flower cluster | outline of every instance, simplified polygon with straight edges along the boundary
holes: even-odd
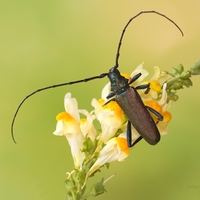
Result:
[[[113,102],[102,107],[103,99],[97,100],[93,98],[92,103],[95,109],[91,112],[84,110],[78,110],[78,104],[75,98],[72,98],[70,93],[66,93],[64,101],[65,107],[66,112],[62,112],[57,115],[57,124],[56,129],[53,134],[60,136],[65,136],[71,148],[71,153],[73,158],[74,164],[74,169],[68,176],[66,183],[68,190],[68,199],[78,199],[79,196],[82,196],[87,179],[96,172],[99,168],[108,163],[115,161],[123,161],[129,154],[129,150],[126,139],[121,136],[120,132],[125,132],[125,128],[124,124],[126,119],[123,112],[116,102]],[[95,127],[93,121],[98,120],[101,126],[101,131],[97,131]],[[80,114],[85,116],[84,118],[80,119]],[[99,194],[100,191],[96,191],[95,195]],[[79,190],[76,189],[79,184]]]
[[[71,97],[70,93],[66,93],[64,100],[65,112],[59,113],[56,118],[57,120],[57,124],[56,129],[53,134],[59,136],[65,136],[70,146],[74,164],[74,169],[68,176],[66,180],[67,194],[67,199],[86,199],[89,195],[96,196],[105,192],[104,184],[103,180],[95,185],[94,186],[89,194],[84,197],[87,179],[98,171],[99,171],[102,166],[108,166],[111,162],[118,161],[122,161],[129,155],[130,151],[127,145],[126,135],[127,129],[127,118],[123,111],[115,101],[111,101],[106,104],[108,94],[110,94],[110,82],[103,88],[102,92],[101,99],[93,99],[91,103],[94,109],[90,112],[86,110],[80,110],[76,99]],[[200,70],[200,63],[197,63],[196,66],[185,72],[182,65],[175,68],[173,73],[169,73],[165,71],[161,72],[158,67],[154,67],[154,74],[148,82],[143,80],[148,76],[148,72],[143,68],[143,64],[139,65],[130,76],[126,74],[122,75],[129,80],[137,74],[142,73],[141,77],[134,82],[131,86],[135,87],[142,84],[149,84],[150,86],[148,93],[143,90],[138,90],[139,93],[145,105],[150,107],[163,116],[163,120],[156,124],[161,135],[165,135],[167,132],[167,125],[171,119],[171,115],[169,109],[172,104],[172,101],[177,100],[176,90],[180,89],[184,86],[190,87],[191,83],[190,76],[195,74],[199,74]],[[132,125],[132,143],[140,136]],[[154,113],[150,113],[155,122],[157,122],[157,118]],[[101,129],[97,129],[94,124],[96,120],[99,124]]]

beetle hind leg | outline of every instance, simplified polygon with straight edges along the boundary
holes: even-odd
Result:
[[[132,122],[128,121],[127,128],[127,141],[128,147],[132,147],[138,143],[141,139],[143,139],[142,135],[141,137],[140,135],[132,144],[132,134],[131,127],[131,123]]]

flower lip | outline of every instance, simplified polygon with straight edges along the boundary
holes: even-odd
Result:
[[[75,120],[69,113],[65,112],[63,112],[59,113],[56,117],[56,119],[57,121],[62,120],[67,121],[71,121]]]

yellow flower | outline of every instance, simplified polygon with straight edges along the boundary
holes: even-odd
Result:
[[[95,109],[95,113],[96,117],[100,123],[102,132],[99,140],[104,142],[104,143],[106,142],[116,134],[118,130],[124,123],[126,119],[125,120],[125,116],[122,110],[119,106],[115,101],[112,101],[105,105],[103,104],[106,102],[102,99],[98,100],[98,101],[95,99],[92,100],[92,105]]]
[[[75,168],[79,168],[82,164],[83,158],[84,160],[84,155],[81,151],[83,147],[84,137],[81,131],[78,120],[80,120],[78,110],[78,105],[76,99],[72,98],[70,93],[66,93],[64,101],[65,104],[66,112],[62,112],[58,114],[56,118],[57,122],[56,129],[53,134],[59,136],[65,136],[68,141],[71,148],[72,158],[73,156],[74,164]]]
[[[163,86],[162,90],[162,94],[161,99],[157,101],[152,99],[151,101],[144,101],[144,104],[152,108],[156,111],[163,116],[163,120],[162,121],[158,121],[158,117],[154,114],[151,111],[150,113],[154,120],[157,125],[158,129],[160,133],[160,135],[164,135],[167,134],[167,126],[172,117],[169,111],[168,111],[171,106],[171,102],[169,103],[167,103],[167,93],[166,91],[167,83],[164,83]]]
[[[90,169],[87,176],[89,177],[91,175],[102,166],[107,163],[110,163],[116,161],[122,161],[129,155],[130,149],[128,148],[126,139],[121,137],[115,137],[111,139],[110,139],[103,148],[100,152],[99,155],[98,159],[96,161]]]
[[[144,91],[146,90],[142,90],[138,91],[141,97],[147,101],[147,100],[149,101],[154,100],[158,100],[159,98],[159,94],[161,93],[163,84],[169,80],[170,80],[171,76],[165,72],[163,71],[162,73],[160,70],[156,65],[154,68],[154,74],[150,80],[148,81],[143,82],[142,84],[150,84],[150,89],[147,94]]]

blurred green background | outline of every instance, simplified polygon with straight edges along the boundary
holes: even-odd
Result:
[[[73,170],[73,164],[66,138],[53,136],[56,123],[55,118],[56,114],[63,110],[63,98],[66,92],[70,92],[79,100],[79,108],[92,109],[90,104],[93,97],[99,98],[102,87],[107,83],[107,79],[49,90],[35,95],[26,102],[20,111],[15,126],[15,135],[18,145],[14,144],[11,138],[10,131],[11,120],[18,104],[28,94],[38,88],[54,84],[76,80],[107,72],[114,64],[116,51],[120,34],[126,22],[141,10],[156,10],[165,14],[176,22],[186,34],[183,38],[179,32],[173,25],[163,18],[156,15],[144,15],[136,19],[127,30],[121,51],[120,64],[120,71],[130,73],[140,63],[145,62],[145,68],[152,73],[155,65],[169,71],[180,63],[189,68],[200,59],[200,18],[199,14],[200,0],[194,0],[188,1],[184,0],[152,1],[143,0],[137,1],[76,0],[72,1],[56,0],[48,1],[2,0],[0,4],[0,74],[1,96],[0,111],[1,115],[0,136],[0,199],[5,200],[36,200],[46,200],[65,199],[66,191],[64,181],[66,177],[65,172]],[[131,151],[131,155],[122,163],[113,163],[109,170],[104,169],[101,173],[91,179],[90,183],[99,181],[102,177],[106,178],[115,173],[115,177],[106,183],[107,193],[96,198],[100,200],[111,199],[134,199],[195,200],[200,198],[200,142],[199,103],[200,99],[199,90],[200,77],[193,77],[194,86],[179,92],[179,101],[173,104],[171,111],[174,118],[169,125],[168,135],[164,136],[159,144],[153,147],[142,141]]]

